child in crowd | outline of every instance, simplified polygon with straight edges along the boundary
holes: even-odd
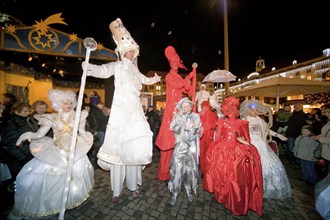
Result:
[[[317,159],[315,158],[313,153],[316,148],[320,143],[318,141],[314,140],[314,130],[312,125],[306,125],[302,127],[301,131],[301,135],[296,138],[294,147],[293,152],[296,157],[300,160],[302,180],[309,184],[315,185],[314,184],[316,183],[317,179],[317,174],[315,168],[316,163]]]

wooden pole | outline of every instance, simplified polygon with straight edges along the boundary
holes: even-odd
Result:
[[[227,6],[227,0],[223,0],[223,6],[224,26],[224,69],[229,71],[229,57],[228,34],[228,23]],[[229,96],[230,95],[229,82],[228,80],[226,83],[225,81],[225,96]]]

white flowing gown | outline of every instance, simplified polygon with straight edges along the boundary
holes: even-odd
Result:
[[[280,159],[270,147],[268,143],[267,138],[268,133],[267,124],[263,119],[259,117],[255,117],[247,116],[246,120],[250,121],[249,122],[249,130],[251,142],[257,149],[261,158],[263,179],[263,197],[267,199],[286,199],[292,197],[292,191],[290,183],[287,176],[285,168]]]
[[[41,217],[59,213],[61,206],[63,189],[66,175],[68,154],[70,149],[75,112],[71,111],[70,113],[46,114],[39,116],[38,120],[42,128],[52,127],[54,136],[53,139],[49,137],[45,136],[39,139],[32,140],[30,144],[30,150],[34,157],[22,169],[19,173],[16,180],[15,201],[14,207],[12,214],[19,217]],[[82,134],[78,134],[78,140],[76,146],[74,161],[72,168],[72,175],[70,183],[67,202],[66,209],[72,209],[82,204],[89,196],[94,183],[94,169],[86,155],[93,143],[93,136],[89,131]]]

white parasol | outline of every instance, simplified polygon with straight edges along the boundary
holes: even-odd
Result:
[[[217,82],[215,83],[224,82],[222,83],[226,82],[235,81],[237,77],[227,70],[221,70],[217,69],[219,70],[215,70],[210,73],[204,78],[203,82]]]
[[[204,78],[203,82],[216,82],[217,84],[217,89],[218,87],[218,83],[225,83],[225,89],[227,96],[229,93],[229,82],[231,81],[235,81],[237,77],[227,70],[223,70],[217,69],[219,70],[215,70],[210,73]]]

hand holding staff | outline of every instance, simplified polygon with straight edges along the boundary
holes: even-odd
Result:
[[[68,164],[66,172],[66,175],[63,193],[59,217],[58,220],[63,220],[67,201],[69,192],[72,169],[74,158],[75,146],[76,148],[77,134],[79,125],[81,110],[82,103],[85,86],[89,60],[91,51],[93,51],[97,48],[97,44],[95,40],[92,38],[85,38],[84,41],[84,45],[86,49],[87,49],[85,58],[86,68],[84,69],[81,81],[81,84],[78,97],[78,101],[76,109],[75,119],[74,124],[72,136],[70,148],[68,160]]]

